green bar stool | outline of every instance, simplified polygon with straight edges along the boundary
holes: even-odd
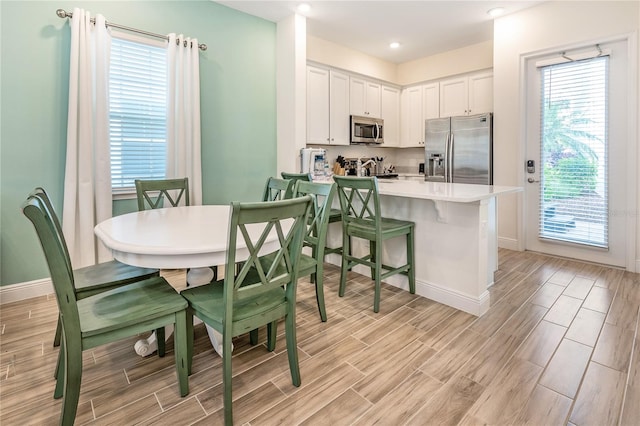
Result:
[[[355,265],[360,264],[368,266],[371,270],[371,278],[375,281],[374,312],[379,312],[381,284],[382,280],[390,276],[400,273],[408,277],[410,293],[415,294],[414,222],[381,217],[377,177],[348,177],[334,176],[342,213],[343,235],[343,244],[341,277],[339,291],[340,298],[345,294],[347,271]],[[382,245],[385,240],[404,235],[406,239],[407,263],[398,267],[382,264]],[[350,236],[369,240],[369,253],[361,257],[352,255],[349,250]]]

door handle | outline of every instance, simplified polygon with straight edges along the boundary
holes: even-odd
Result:
[[[535,183],[540,182],[539,180],[535,180],[535,179],[531,177],[527,179],[528,183]]]

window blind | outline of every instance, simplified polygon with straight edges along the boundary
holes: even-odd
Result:
[[[148,44],[116,38],[112,39],[109,86],[109,115],[112,187],[115,192],[133,188],[135,179],[164,179],[166,172],[167,114],[167,90],[166,49]]]
[[[609,56],[602,56],[589,59],[541,67],[541,166],[541,187],[539,221],[539,237],[599,247],[608,248],[607,109],[608,98],[607,83]]]

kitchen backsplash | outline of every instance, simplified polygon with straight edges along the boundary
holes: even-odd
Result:
[[[327,150],[327,159],[332,166],[338,156],[347,158],[360,158],[383,157],[386,168],[391,165],[395,166],[396,172],[402,174],[418,174],[419,163],[424,163],[425,159],[424,148],[418,148],[389,149],[383,148],[371,147],[363,145],[351,146],[321,146]]]

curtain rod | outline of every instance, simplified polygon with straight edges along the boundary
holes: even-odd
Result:
[[[168,36],[163,35],[149,32],[117,24],[109,22],[106,22],[106,26],[110,26],[116,28],[132,32],[142,34],[147,36],[169,40]],[[73,12],[68,12],[62,9],[58,9],[56,12],[57,16],[61,18],[73,18]],[[198,48],[203,51],[207,50],[207,44],[199,44]],[[91,22],[95,24],[95,18],[91,18]]]

